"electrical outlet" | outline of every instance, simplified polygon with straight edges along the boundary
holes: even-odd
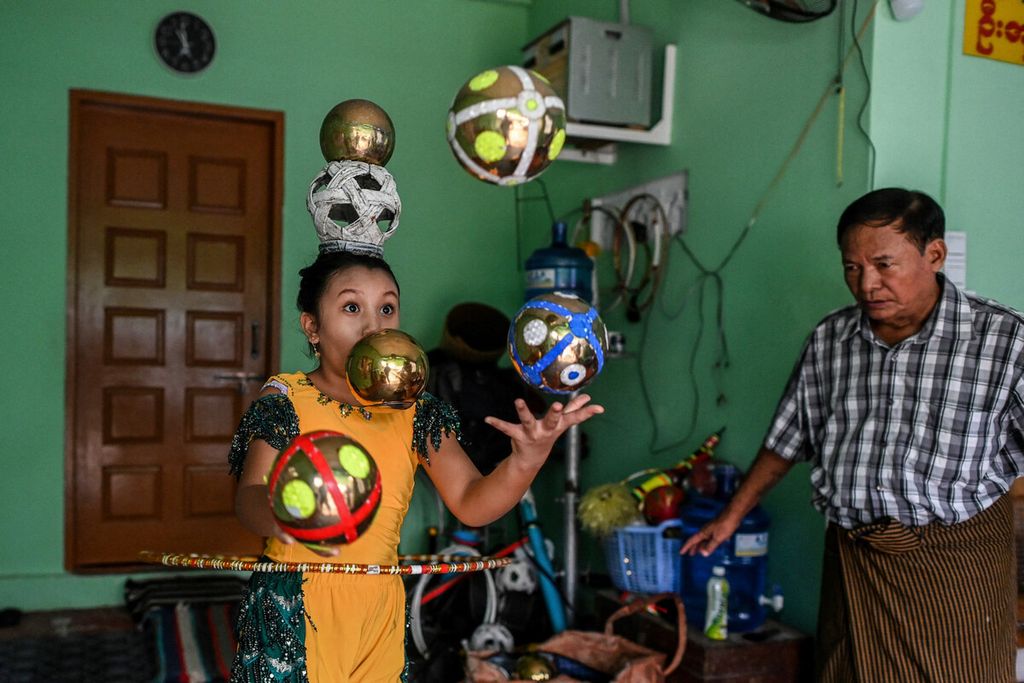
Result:
[[[687,179],[687,171],[685,170],[621,191],[591,199],[591,204],[620,212],[632,198],[644,194],[648,194],[656,198],[664,209],[668,224],[669,236],[685,232],[688,200]],[[590,239],[598,244],[602,250],[611,249],[614,230],[613,221],[601,211],[594,211],[591,217],[590,226]],[[641,202],[636,209],[631,211],[627,218],[647,223],[656,220],[656,211],[653,207],[653,202]]]

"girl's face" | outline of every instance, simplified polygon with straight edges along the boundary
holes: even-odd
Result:
[[[344,375],[344,369],[352,349],[359,340],[371,333],[383,329],[400,327],[398,287],[386,271],[356,266],[336,273],[331,277],[319,302],[319,315],[315,317],[307,313],[301,314],[301,324],[308,339],[319,347],[321,366],[333,373]]]

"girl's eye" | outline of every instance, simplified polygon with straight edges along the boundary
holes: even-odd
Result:
[[[381,307],[381,312],[385,315],[389,316],[394,314],[395,310],[394,305],[390,304],[386,304]]]
[[[359,313],[359,306],[356,304],[351,302],[346,304],[343,308],[344,311],[350,313]]]

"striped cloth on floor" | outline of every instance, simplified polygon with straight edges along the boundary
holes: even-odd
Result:
[[[143,618],[143,626],[155,645],[157,672],[152,683],[220,683],[228,680],[232,661],[237,644],[234,633],[234,626],[237,613],[237,603],[211,603],[197,604],[180,603],[151,608]]]
[[[245,578],[231,574],[176,575],[138,581],[130,579],[125,582],[125,603],[148,637],[157,672],[150,683],[215,683],[227,681],[237,645],[235,628],[240,602],[247,583]]]

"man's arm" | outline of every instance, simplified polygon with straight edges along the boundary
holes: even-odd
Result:
[[[720,514],[686,541],[681,550],[681,554],[693,554],[698,551],[704,556],[708,555],[735,532],[748,512],[755,507],[762,497],[784,477],[795,463],[784,458],[774,451],[762,447],[736,493]]]

